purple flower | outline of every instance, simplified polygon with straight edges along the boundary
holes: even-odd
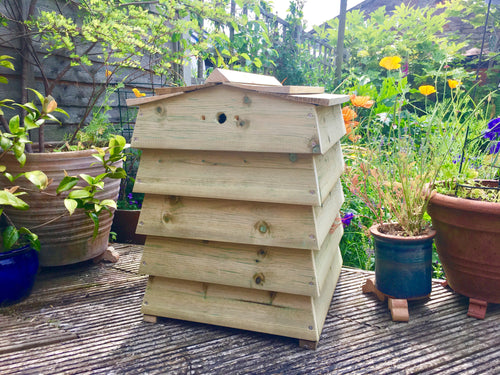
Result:
[[[484,133],[484,137],[490,140],[495,140],[500,137],[500,117],[493,119],[488,122],[488,130]]]
[[[489,153],[492,154],[497,154],[500,150],[500,141],[495,143],[490,147]]]
[[[133,199],[133,193],[129,193],[127,196],[128,199],[131,200]]]
[[[350,212],[349,212],[345,214],[341,219],[343,226],[346,227],[350,225],[353,218],[354,218],[354,214]]]

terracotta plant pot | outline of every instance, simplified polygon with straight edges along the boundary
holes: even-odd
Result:
[[[495,203],[454,197],[436,193],[431,199],[428,206],[428,213],[432,217],[433,227],[437,230],[436,243],[437,251],[445,273],[448,285],[458,293],[473,298],[493,303],[500,303],[500,203]]]
[[[432,285],[432,246],[433,238],[436,233],[433,229],[426,235],[410,237],[405,237],[385,234],[379,231],[380,225],[375,225],[370,228],[370,232],[374,240],[375,248],[375,278],[376,288],[381,292],[392,298],[399,299],[415,299],[427,297],[431,293]]]
[[[120,243],[144,244],[146,237],[145,235],[136,234],[136,230],[141,210],[131,210],[117,209],[114,214],[114,217],[111,229],[111,231],[116,233],[117,236],[116,241]]]
[[[109,234],[113,218],[107,211],[100,214],[99,234],[93,239],[93,222],[79,209],[73,215],[69,215],[64,205],[63,199],[67,192],[57,196],[55,191],[59,183],[64,176],[64,170],[70,175],[88,174],[94,176],[104,173],[104,169],[98,165],[93,165],[97,160],[92,156],[93,150],[44,153],[28,153],[25,168],[21,168],[13,156],[9,154],[3,157],[2,162],[13,175],[25,171],[40,170],[46,173],[49,179],[54,179],[53,183],[43,192],[37,192],[33,186],[24,178],[17,179],[15,183],[23,188],[30,189],[30,193],[21,198],[31,207],[27,212],[10,208],[4,209],[17,227],[25,226],[38,235],[41,244],[40,259],[40,266],[58,266],[77,263],[94,258],[102,254],[108,247]],[[117,199],[120,186],[120,180],[116,179],[105,180],[105,189],[96,194],[97,199]],[[12,185],[3,177],[0,181],[0,188]]]
[[[6,306],[16,303],[29,296],[33,287],[39,264],[38,257],[38,252],[29,246],[26,246],[6,252],[0,253],[0,306]]]

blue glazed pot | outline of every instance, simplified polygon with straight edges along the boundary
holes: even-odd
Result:
[[[379,225],[375,225],[370,228],[370,232],[374,240],[375,248],[375,280],[377,289],[383,293],[393,298],[402,299],[415,299],[427,297],[431,292],[432,286],[432,243],[436,232],[431,229],[427,235],[408,237],[404,237],[384,234],[379,231]]]
[[[29,246],[24,247],[5,252],[0,253],[0,306],[7,306],[18,302],[25,298],[30,294],[33,287],[39,264],[38,256],[38,252]]]

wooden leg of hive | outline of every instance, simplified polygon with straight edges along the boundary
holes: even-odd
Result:
[[[484,319],[486,314],[487,306],[487,302],[482,300],[471,298],[469,300],[469,308],[467,314],[468,316],[473,317],[479,319]]]
[[[365,283],[362,288],[363,293],[374,293],[381,302],[385,301],[386,297],[386,295],[378,290],[375,285],[375,280],[374,278],[370,278],[365,281]]]
[[[146,322],[156,324],[158,322],[158,318],[157,316],[149,315],[144,314],[143,316],[143,320]]]
[[[318,343],[317,341],[311,341],[307,340],[299,339],[299,346],[302,348],[314,350],[316,350]]]
[[[388,306],[391,312],[392,318],[393,321],[397,321],[408,322],[409,320],[409,316],[407,300],[405,299],[398,299],[388,298]]]

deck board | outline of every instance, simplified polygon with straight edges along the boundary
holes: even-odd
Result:
[[[4,374],[72,373],[85,374],[282,374],[421,373],[434,374],[442,372],[449,374],[495,373],[500,364],[500,305],[489,305],[485,321],[467,317],[467,299],[435,283],[429,300],[409,301],[410,322],[406,323],[392,322],[386,304],[361,292],[362,283],[373,273],[343,268],[327,317],[318,347],[316,351],[301,349],[295,339],[171,319],[160,319],[157,324],[144,323],[140,310],[147,278],[137,274],[142,246],[117,244],[116,249],[120,254],[120,262],[113,264],[87,262],[76,266],[41,270],[32,296],[18,305],[0,309],[0,372]]]

